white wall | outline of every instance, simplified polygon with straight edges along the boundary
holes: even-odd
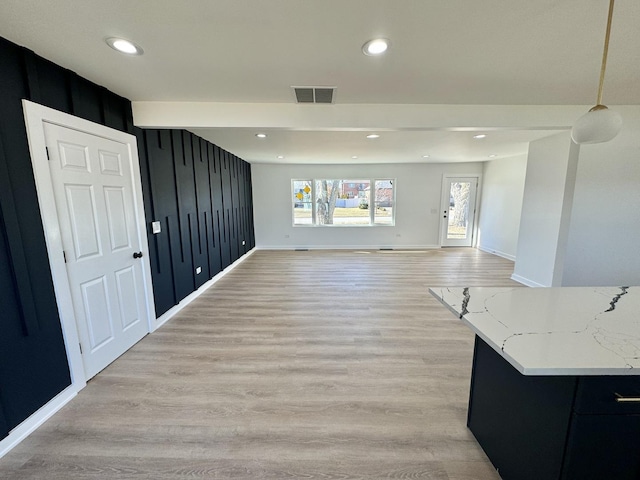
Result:
[[[523,200],[527,162],[527,154],[514,157],[484,162],[478,233],[478,248],[515,261]]]
[[[593,145],[582,145],[580,149],[573,210],[569,229],[562,284],[566,286],[640,285],[640,107],[617,107],[613,107],[623,115],[623,131],[611,142]]]
[[[563,263],[571,211],[578,155],[578,147],[570,140],[570,131],[538,140],[530,143],[528,156],[524,194],[513,278],[528,285],[535,286],[559,286],[563,269]]]
[[[640,106],[613,106],[623,117],[623,131],[612,141],[600,144],[577,146],[570,141],[567,133],[532,142],[530,146],[514,279],[530,285],[565,286],[640,285],[640,251],[638,244],[640,237]]]
[[[482,163],[430,164],[326,165],[300,165],[260,164],[253,163],[252,173],[256,246],[262,248],[426,248],[439,245],[440,207],[443,174],[466,175],[482,175]],[[350,227],[346,226],[326,227],[292,226],[292,203],[291,180],[307,178],[395,178],[396,198],[396,209],[395,226]]]

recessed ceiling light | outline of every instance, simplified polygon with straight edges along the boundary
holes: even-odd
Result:
[[[359,157],[355,155],[350,158],[354,159],[357,159]]]
[[[105,42],[112,48],[122,53],[130,55],[142,55],[144,52],[142,48],[127,40],[121,38],[113,37],[105,38]]]
[[[423,155],[422,158],[428,158],[431,156],[429,155]]]
[[[498,155],[494,154],[491,154],[487,157],[492,158],[494,158]]]
[[[256,137],[261,138],[266,138],[267,136],[267,135],[263,133],[259,133],[255,135]]]
[[[277,158],[279,159],[283,159],[286,158],[282,155],[278,155]]]
[[[388,48],[390,44],[389,39],[380,38],[378,39],[373,39],[365,43],[362,48],[363,53],[368,56],[375,56],[383,54]]]
[[[370,134],[366,136],[366,138],[371,139],[376,139],[380,137],[380,135],[376,134]]]
[[[485,134],[478,134],[473,136],[474,139],[482,139],[487,137],[487,135]]]

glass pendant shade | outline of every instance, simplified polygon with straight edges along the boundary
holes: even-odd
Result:
[[[609,110],[605,105],[597,105],[577,120],[572,129],[571,136],[574,142],[578,144],[590,144],[606,142],[612,140],[620,132],[622,125],[622,119],[619,113]]]

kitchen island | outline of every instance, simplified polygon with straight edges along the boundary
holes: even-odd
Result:
[[[476,336],[467,424],[504,480],[550,479],[640,479],[640,287],[479,288],[433,287],[429,291],[475,332]]]

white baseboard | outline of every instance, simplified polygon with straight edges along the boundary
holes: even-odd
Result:
[[[0,441],[0,459],[11,450],[77,395],[77,386],[71,385],[57,395],[10,432],[8,436]],[[162,325],[224,276],[253,253],[256,249],[254,248],[241,257],[232,264],[204,284],[198,289],[187,297],[156,320],[154,331]]]
[[[516,258],[514,255],[509,254],[496,250],[482,246],[478,246],[477,248],[482,251],[488,253],[496,255],[509,260],[515,262]]]
[[[12,430],[7,437],[0,441],[0,459],[11,450],[52,416],[78,394],[75,388],[72,384],[61,392],[35,412],[19,425]]]
[[[231,271],[257,250],[255,247],[248,252],[222,271],[217,274],[193,292],[180,301],[180,302],[156,319],[155,326],[153,330],[154,332],[189,304],[205,292],[209,288]]]
[[[546,286],[520,276],[516,274],[511,274],[511,279],[524,285],[531,287],[546,287]]]
[[[383,249],[400,250],[417,250],[438,249],[442,248],[438,245],[384,245],[380,246],[346,245],[271,245],[267,246],[254,247],[258,250],[379,250]]]

